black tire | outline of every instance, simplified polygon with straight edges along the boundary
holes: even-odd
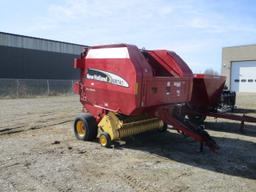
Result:
[[[96,139],[97,133],[97,124],[95,119],[91,114],[87,113],[83,113],[79,115],[78,115],[75,119],[73,127],[75,136],[78,140],[91,141]]]
[[[110,137],[108,133],[104,132],[102,132],[99,136],[99,142],[103,148],[104,147],[109,148],[111,146],[112,142]]]

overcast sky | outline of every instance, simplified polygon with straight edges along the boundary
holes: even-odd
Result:
[[[256,44],[256,0],[24,0],[20,1],[16,0],[0,0],[0,31],[51,39],[87,45],[105,44],[112,43],[128,43],[137,45],[140,48],[144,47],[147,49],[167,49],[175,51],[187,62],[194,72],[203,72],[205,69],[210,68],[220,71],[221,63],[221,53],[222,47],[245,44]]]

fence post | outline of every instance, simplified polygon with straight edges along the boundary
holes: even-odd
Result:
[[[16,79],[16,96],[19,97],[19,81],[20,80]]]
[[[73,92],[73,86],[74,82],[75,81],[71,80],[72,84],[71,85],[71,95]]]
[[[49,84],[49,80],[47,80],[47,95],[49,96],[50,91]]]

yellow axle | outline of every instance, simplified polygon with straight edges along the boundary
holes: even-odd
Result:
[[[109,135],[112,141],[115,140],[123,138],[129,136],[134,135],[148,131],[156,129],[161,129],[164,125],[163,121],[162,121],[157,118],[149,118],[140,116],[134,117],[127,117],[125,118],[117,116],[114,112],[110,112],[106,115],[105,115],[99,123],[98,126],[101,131],[107,132]]]

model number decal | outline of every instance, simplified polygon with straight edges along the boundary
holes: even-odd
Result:
[[[129,87],[128,83],[121,77],[115,74],[108,72],[96,69],[89,68],[88,71],[86,78],[89,79],[101,81],[110,83],[116,85],[118,85],[124,87]]]

